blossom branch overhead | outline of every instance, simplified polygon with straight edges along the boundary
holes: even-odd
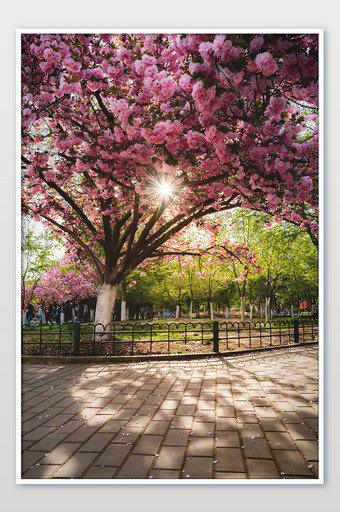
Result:
[[[266,212],[299,225],[317,241],[317,224],[314,213],[318,205],[318,34],[22,34],[22,128],[23,212],[39,219],[62,219],[62,230],[54,223],[51,228],[61,231],[68,246],[76,245],[87,259],[90,255],[85,246],[98,256],[104,267],[97,265],[95,269],[101,282],[118,283],[147,258],[159,252],[160,247],[188,225],[215,211],[225,211],[238,206]]]

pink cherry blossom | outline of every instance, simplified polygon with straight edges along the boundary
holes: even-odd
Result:
[[[277,64],[270,53],[269,52],[265,52],[257,55],[255,62],[258,67],[259,70],[266,76],[272,75],[278,68]]]

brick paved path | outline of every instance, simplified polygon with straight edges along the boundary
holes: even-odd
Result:
[[[197,359],[185,361],[155,361],[114,364],[23,364],[22,391],[22,479],[241,479],[277,479],[288,478],[317,479],[318,457],[318,346],[309,346],[240,356]]]

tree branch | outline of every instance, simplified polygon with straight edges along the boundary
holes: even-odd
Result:
[[[59,223],[53,219],[50,218],[45,215],[41,215],[45,220],[53,225],[62,231],[67,234],[76,241],[95,266],[98,277],[102,280],[102,272],[104,269],[104,265],[100,261],[93,253],[87,245],[74,233],[69,229]]]

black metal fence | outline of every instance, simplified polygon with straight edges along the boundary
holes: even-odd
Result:
[[[291,320],[263,322],[264,321],[238,322],[202,322],[122,323],[116,323],[105,326],[98,324],[69,323],[65,324],[33,326],[23,325],[22,330],[22,355],[69,355],[81,356],[158,354],[191,353],[213,353],[244,350],[312,342],[318,341],[318,324],[317,320],[305,318]]]

